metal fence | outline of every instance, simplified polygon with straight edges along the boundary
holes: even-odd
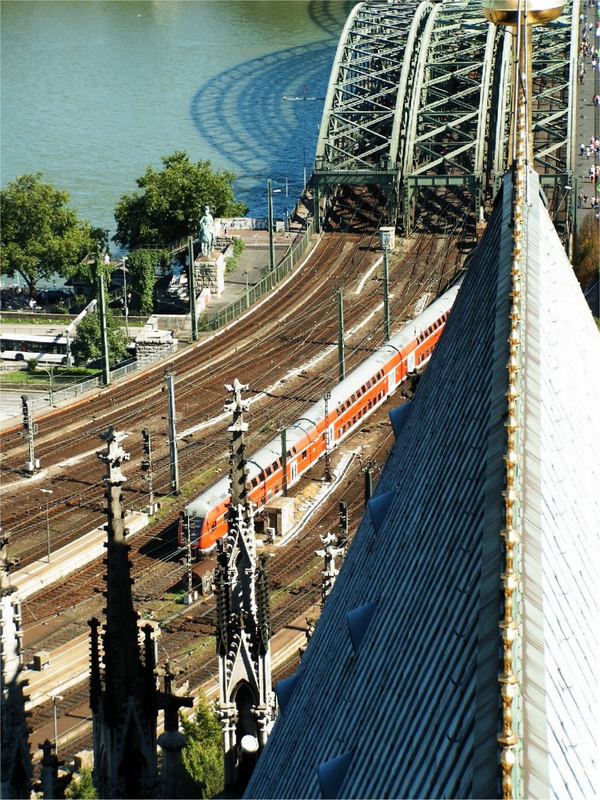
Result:
[[[311,219],[305,231],[292,246],[286,255],[276,267],[265,275],[261,281],[253,286],[243,297],[221,310],[203,326],[205,330],[216,330],[226,325],[240,316],[251,306],[272,289],[299,264],[304,254],[307,250],[314,234],[314,220]]]
[[[53,407],[77,397],[89,391],[103,386],[101,377],[97,376],[59,389],[52,388]],[[177,345],[173,345],[169,349],[129,361],[117,368],[111,371],[111,382],[117,379],[142,369],[161,359],[174,354],[177,350]],[[47,394],[32,399],[32,407],[34,411],[50,406],[50,390],[48,389]],[[27,394],[25,389],[22,394]]]
[[[240,299],[224,308],[202,326],[206,330],[216,330],[232,322],[272,289],[299,264],[310,245],[314,232],[314,219],[311,219],[303,233],[299,235],[284,258],[273,270],[269,272]],[[102,386],[101,377],[96,377],[59,389],[52,389],[53,406],[84,394],[88,391]],[[146,356],[138,360],[133,360],[111,371],[111,381],[147,367],[152,363],[176,352],[178,346],[173,346],[168,350]],[[32,402],[33,411],[49,406],[50,391],[47,396],[35,398]]]

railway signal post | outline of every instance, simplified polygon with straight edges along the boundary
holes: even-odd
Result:
[[[287,434],[285,426],[281,431],[281,450],[282,472],[282,492],[284,497],[287,496],[288,487],[287,482]]]
[[[22,394],[21,398],[22,404],[23,426],[23,436],[27,439],[28,451],[28,459],[25,464],[24,469],[26,475],[31,476],[40,465],[39,459],[35,459],[34,436],[37,427],[33,421],[33,412],[31,402],[28,396]]]
[[[364,469],[365,481],[364,485],[365,487],[364,493],[365,499],[365,509],[368,503],[372,496],[373,492],[373,466],[370,462]]]
[[[339,525],[338,540],[339,546],[343,548],[345,553],[349,530],[348,511],[348,506],[347,501],[340,501],[339,506]]]
[[[191,528],[189,518],[185,519],[186,539],[186,548],[187,546],[186,557],[187,583],[187,592],[184,598],[184,602],[186,605],[190,605],[198,599],[198,592],[193,587],[192,551],[191,538]]]
[[[327,483],[331,483],[332,479],[331,460],[331,455],[330,450],[331,446],[329,425],[328,424],[325,433],[325,462],[324,479]],[[329,415],[329,403],[331,396],[331,392],[328,391],[325,395],[324,400],[324,405],[325,407],[324,412],[326,423]]]
[[[141,464],[141,468],[145,473],[145,478],[148,487],[149,503],[147,514],[151,517],[158,509],[158,505],[154,502],[153,479],[152,449],[151,442],[151,435],[148,429],[142,429],[143,443],[143,455]]]
[[[380,243],[383,253],[383,287],[384,319],[384,341],[388,341],[391,337],[389,299],[389,270],[388,257],[389,251],[394,249],[394,229],[386,226],[379,229]]]
[[[50,535],[49,512],[49,496],[53,494],[53,490],[43,488],[39,490],[45,495],[46,503],[46,526],[47,548],[47,554],[48,564],[51,560],[51,539]]]

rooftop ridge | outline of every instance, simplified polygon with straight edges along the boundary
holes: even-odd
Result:
[[[520,656],[521,652],[519,602],[522,530],[523,456],[522,438],[524,433],[522,324],[524,315],[522,285],[525,279],[527,237],[526,233],[527,211],[526,195],[527,189],[527,165],[526,161],[527,115],[525,99],[522,95],[517,109],[515,159],[513,165],[512,208],[513,218],[511,278],[510,334],[508,339],[509,353],[507,365],[508,386],[507,393],[506,450],[505,454],[504,527],[501,533],[504,543],[504,567],[501,576],[504,601],[500,626],[502,641],[502,671],[499,676],[502,710],[502,727],[497,739],[500,746],[500,762],[502,773],[502,790],[504,799],[513,798],[514,778],[518,769],[521,740],[518,731],[521,714]]]

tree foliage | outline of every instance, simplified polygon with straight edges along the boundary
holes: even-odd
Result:
[[[77,800],[95,800],[99,797],[93,784],[92,769],[85,767],[79,771],[79,779],[73,778],[65,791],[65,798],[74,798]]]
[[[55,189],[50,185],[42,182],[41,172],[18,177],[0,192],[0,202],[2,209],[0,272],[9,275],[20,274],[28,285],[30,295],[34,294],[37,283],[42,279],[48,279],[54,272],[66,277],[76,272],[81,261],[89,252],[96,251],[104,232],[92,228],[88,222],[79,219],[77,213],[68,207],[69,194]]]
[[[575,271],[581,286],[585,289],[598,275],[598,270],[600,263],[600,224],[593,214],[588,214],[578,228],[576,242],[574,261]]]
[[[85,363],[89,360],[98,359],[102,357],[100,324],[98,315],[93,313],[87,315],[78,325],[75,337],[71,345],[71,352],[77,363]],[[110,363],[114,364],[122,360],[127,355],[127,342],[126,337],[118,321],[109,309],[107,309],[107,333]]]
[[[129,309],[138,311],[143,315],[152,313],[154,305],[154,291],[157,271],[168,259],[168,253],[163,250],[138,250],[131,253],[127,259],[127,281],[128,295],[131,290],[131,300],[129,304]]]
[[[184,151],[178,151],[162,158],[163,170],[157,170],[148,165],[145,174],[135,181],[142,192],[122,196],[115,211],[117,230],[114,240],[122,246],[132,249],[146,245],[165,245],[179,240],[189,235],[196,235],[199,221],[205,205],[209,205],[214,216],[238,216],[247,212],[247,208],[243,204],[235,202],[232,186],[235,175],[227,171],[212,171],[209,160],[192,163]]]
[[[183,732],[187,739],[187,744],[182,753],[182,761],[186,770],[193,780],[203,786],[203,797],[214,797],[222,791],[224,783],[223,747],[221,726],[217,716],[201,691],[199,698],[199,704],[193,717],[188,719],[181,715],[181,723]]]

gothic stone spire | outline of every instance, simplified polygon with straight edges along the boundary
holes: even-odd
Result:
[[[248,779],[258,752],[265,745],[274,713],[274,698],[271,688],[270,645],[270,622],[265,558],[257,565],[253,512],[248,493],[244,435],[248,428],[242,416],[249,406],[242,398],[242,392],[247,388],[236,379],[232,386],[226,386],[233,398],[224,408],[232,413],[230,457],[231,501],[228,516],[228,534],[218,546],[217,568],[215,572],[215,589],[217,600],[217,651],[219,656],[220,688],[219,708],[224,735],[226,787],[241,791]]]
[[[1,749],[0,796],[8,798],[28,798],[31,790],[32,771],[26,719],[24,688],[26,684],[21,675],[22,667],[21,640],[21,622],[20,603],[16,598],[9,577],[9,569],[11,565],[6,552],[7,539],[0,534],[0,672],[1,694]]]
[[[97,455],[107,465],[105,478],[108,522],[107,531],[106,584],[106,619],[103,632],[97,619],[91,620],[90,704],[93,714],[95,767],[94,782],[100,796],[107,798],[130,797],[155,797],[157,788],[156,738],[157,698],[154,669],[155,665],[150,630],[144,629],[145,641],[142,654],[140,646],[136,612],[133,605],[128,544],[125,539],[124,514],[121,499],[122,486],[126,479],[120,467],[129,457],[120,444],[126,436],[110,427],[102,437],[107,443],[106,451]],[[103,667],[100,663],[100,651],[104,652]]]

